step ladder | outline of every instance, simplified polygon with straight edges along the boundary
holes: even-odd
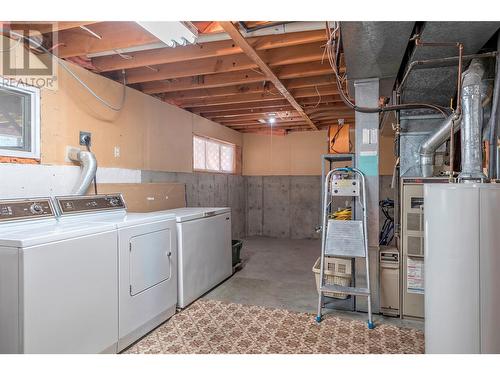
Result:
[[[368,246],[365,178],[362,172],[355,168],[335,168],[328,173],[325,179],[322,213],[322,239],[320,269],[320,281],[317,316],[316,320],[319,324],[322,320],[323,298],[325,292],[342,293],[350,295],[368,297],[368,328],[372,330],[375,326],[372,320]],[[324,274],[325,256],[351,258],[365,258],[366,266],[366,287],[350,287],[331,284],[326,284]],[[362,212],[362,220],[332,220],[328,216],[333,197],[361,197],[353,201],[359,202]]]

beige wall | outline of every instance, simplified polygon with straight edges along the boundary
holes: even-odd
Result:
[[[66,146],[78,146],[79,130],[92,132],[92,148],[96,155],[100,166],[166,171],[185,172],[192,172],[192,134],[194,133],[224,140],[242,146],[242,134],[174,106],[167,104],[133,89],[127,88],[125,101],[122,111],[115,112],[101,104],[64,71],[59,68],[58,83],[58,91],[43,90],[41,95],[42,107],[41,119],[42,141],[42,164],[65,164]],[[70,66],[78,75],[103,98],[114,105],[119,105],[124,88],[119,84],[75,66]],[[120,148],[120,157],[114,157],[115,146]]]
[[[126,95],[123,110],[116,112],[104,106],[87,91],[60,66],[57,68],[57,90],[41,89],[41,164],[71,164],[65,160],[67,146],[79,147],[79,131],[90,131],[92,135],[92,149],[95,153],[100,167],[112,167],[180,172],[192,172],[192,133],[219,139],[242,146],[242,134],[130,88],[126,88]],[[113,105],[118,106],[123,94],[123,85],[88,71],[78,66],[68,63],[69,67],[89,86],[100,96]],[[116,146],[120,148],[120,157],[115,157],[114,152]],[[22,54],[20,45],[16,50],[17,56]],[[0,75],[3,70],[0,61]]]
[[[327,132],[322,130],[317,132],[296,132],[283,136],[276,136],[253,134],[243,134],[243,175],[321,175],[320,155],[326,153],[327,147]],[[380,150],[379,169],[381,175],[392,175],[395,161],[393,154],[393,136],[380,136]],[[355,144],[353,131],[351,133],[351,142]]]
[[[327,131],[318,131],[316,132],[294,132],[284,136],[275,136],[254,134],[248,133],[243,135],[243,175],[321,175],[321,169],[320,156],[327,151]]]

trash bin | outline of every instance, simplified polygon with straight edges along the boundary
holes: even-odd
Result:
[[[243,243],[241,240],[232,240],[232,265],[233,267],[242,262],[240,256]]]

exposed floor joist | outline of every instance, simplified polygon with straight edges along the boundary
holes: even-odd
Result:
[[[53,28],[58,33],[56,54],[88,69],[121,82],[123,69],[126,73],[128,86],[239,131],[250,132],[267,128],[262,123],[273,117],[280,119],[276,129],[288,131],[308,130],[325,127],[327,123],[335,123],[338,118],[349,118],[354,114],[340,101],[330,65],[324,58],[324,46],[327,38],[325,30],[310,27],[299,22],[291,22],[287,27],[287,31],[268,28],[273,23],[256,21],[264,29],[250,33],[246,39],[233,24],[231,33],[225,33],[221,23],[211,21],[194,23],[198,29],[201,43],[171,49],[135,22],[114,22],[73,21],[54,23]],[[36,22],[22,22],[31,28]],[[345,71],[342,54],[340,70]],[[288,100],[287,95],[291,96],[293,101]]]
[[[113,55],[93,58],[92,63],[100,72],[141,67],[148,65],[156,65],[196,60],[204,58],[228,56],[242,53],[241,48],[236,45],[232,40],[223,40],[214,42],[192,45],[179,48],[163,48],[127,53],[128,58],[124,58],[118,55]],[[260,37],[248,38],[249,42],[256,50],[261,51],[312,43],[322,42],[324,43],[326,39],[325,34],[322,30],[297,33],[276,35]]]
[[[220,22],[222,27],[231,37],[235,42],[247,55],[251,60],[255,62],[258,66],[266,75],[267,79],[269,79],[278,90],[290,103],[297,111],[309,126],[314,130],[318,130],[318,128],[305,112],[300,105],[276,75],[261,57],[242,35],[234,25],[230,22]]]

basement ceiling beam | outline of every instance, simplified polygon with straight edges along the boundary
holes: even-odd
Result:
[[[269,82],[265,85],[266,81],[261,79],[259,82],[255,83],[234,85],[235,86],[226,86],[215,88],[207,88],[191,90],[187,90],[165,93],[164,98],[167,99],[177,99],[179,100],[191,98],[198,98],[220,96],[226,95],[268,91],[277,93],[277,90]],[[330,85],[331,88],[334,84],[333,79],[329,76],[321,76],[317,77],[310,77],[314,79],[308,78],[306,82],[304,79],[296,79],[288,80],[286,86],[290,90],[311,87],[318,88],[318,92],[322,91],[322,87]]]
[[[311,120],[304,111],[301,106],[283,84],[280,80],[253,48],[240,33],[234,25],[230,21],[220,22],[222,27],[241,48],[259,67],[266,75],[267,77],[274,85],[278,90],[290,103],[299,113],[301,116],[313,130],[318,130],[318,128]]]
[[[48,33],[66,30],[75,28],[79,28],[81,26],[87,26],[96,23],[91,21],[62,21],[30,22],[25,21],[21,22],[10,22],[9,24],[10,28],[14,30],[27,29],[36,30],[43,34]]]
[[[193,77],[182,77],[173,79],[169,81],[153,81],[141,83],[141,90],[146,93],[151,94],[167,92],[171,92],[194,89],[210,88],[241,84],[250,83],[261,82],[266,79],[263,73],[257,70],[243,70],[241,71],[227,72],[201,75],[197,75]],[[322,76],[332,76],[331,67],[324,64],[320,62],[303,63],[279,67],[275,69],[277,75],[280,80],[289,80],[291,79],[310,78],[312,82],[315,77]],[[301,87],[299,82],[296,87]],[[345,69],[341,67],[341,72]]]
[[[210,119],[221,124],[242,123],[263,120],[268,118],[268,116],[255,115],[252,115],[245,117],[232,118],[216,117]],[[322,116],[318,116],[314,120],[321,121],[334,120],[340,118],[353,117],[354,115],[353,110],[344,110],[342,111],[338,111],[334,113],[329,113]],[[299,122],[304,122],[304,119],[297,113],[293,112],[290,117],[281,118],[278,116],[275,117],[276,123],[287,122],[292,122],[294,121]]]
[[[208,118],[215,117],[231,117],[240,115],[261,114],[273,113],[287,111],[294,111],[294,109],[287,101],[284,105],[280,105],[265,107],[261,107],[241,109],[236,109],[213,111],[209,110],[205,112],[202,110],[197,112],[202,116]],[[321,113],[325,111],[331,111],[337,108],[341,110],[346,109],[345,105],[338,103],[340,104],[321,104],[314,108],[314,110],[306,108],[304,108],[305,112],[309,114],[313,113]]]
[[[208,106],[198,107],[194,107],[190,108],[190,111],[197,114],[204,113],[239,110],[246,110],[250,111],[255,109],[258,110],[269,108],[280,107],[288,107],[290,106],[289,102],[282,98],[278,98],[274,101],[256,102],[243,103],[231,104],[223,104]]]
[[[217,104],[250,102],[281,99],[281,92],[277,91],[280,89],[272,89],[264,92],[250,93],[242,93],[231,95],[216,96],[212,97],[179,99],[175,98],[171,95],[167,96],[166,100],[182,107],[198,107]],[[335,95],[339,98],[337,87],[333,86],[325,86],[319,87],[303,88],[292,90],[292,92],[286,91],[288,95],[290,95],[293,101],[287,99],[294,108],[300,112],[304,112],[302,107],[296,102],[296,99],[310,97],[316,98],[316,103],[321,105],[325,96]]]
[[[216,112],[222,110],[242,109],[261,108],[267,108],[278,105],[283,105],[290,106],[289,102],[281,97],[277,97],[266,100],[245,101],[233,103],[222,102],[212,103],[206,103],[199,106],[186,103],[184,107],[197,114],[201,113]],[[309,108],[317,108],[317,106],[326,105],[334,105],[338,103],[343,103],[339,96],[329,95],[325,96],[322,96],[320,104],[318,104],[318,99],[314,97],[308,98],[297,98],[298,102],[307,110]]]
[[[115,70],[128,69],[149,65],[155,65],[178,62],[182,62],[204,58],[213,57],[219,57],[242,53],[241,49],[231,40],[220,41],[190,45],[177,48],[160,48],[142,51],[127,53],[128,58],[126,59],[117,54],[108,56],[96,57],[92,59],[92,64],[102,72]],[[320,42],[324,43],[326,40],[325,32],[321,30],[312,31],[248,38],[249,42],[257,51]]]
[[[255,120],[255,121],[268,119],[269,115],[266,113],[264,114],[256,114],[237,117],[223,117],[217,116],[213,117],[209,117],[212,121],[225,124],[230,123],[243,122]],[[326,113],[320,116],[310,117],[316,121],[334,119],[346,117],[351,117],[355,115],[352,110],[345,109],[345,110]],[[290,110],[289,117],[281,117],[277,114],[275,115],[276,121],[284,121],[284,122],[297,120],[304,121],[300,115],[295,111],[291,112]]]
[[[135,22],[101,22],[88,26],[90,30],[101,37],[100,39],[86,31],[78,28],[63,31],[58,33],[58,43],[61,43],[56,50],[56,54],[62,58],[78,56],[84,56],[88,54],[105,51],[127,48],[134,46],[143,45],[159,42],[157,38],[145,30]]]
[[[193,60],[182,63],[171,63],[131,69],[127,71],[127,80],[130,84],[153,81],[208,74],[255,69],[259,67],[255,61],[243,53],[222,57],[217,56],[208,58]],[[273,66],[278,66],[319,61],[323,58],[323,54],[322,43],[313,43],[305,45],[267,50],[262,53],[262,59],[266,65]]]

